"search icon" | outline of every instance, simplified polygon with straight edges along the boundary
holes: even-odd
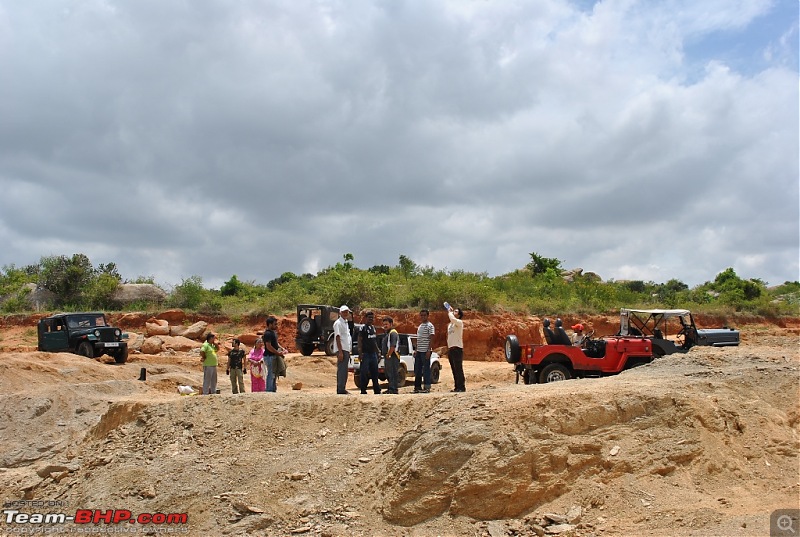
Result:
[[[784,532],[789,532],[793,535],[796,533],[794,527],[793,521],[791,517],[787,514],[783,514],[777,518],[776,524],[778,529]]]

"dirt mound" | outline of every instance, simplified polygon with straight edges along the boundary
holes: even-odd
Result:
[[[503,362],[466,361],[467,393],[454,394],[447,364],[431,394],[413,395],[407,386],[400,395],[335,395],[335,359],[322,355],[287,357],[288,377],[280,380],[278,393],[231,395],[228,379],[220,374],[220,397],[179,396],[177,385],[199,386],[202,375],[198,357],[190,352],[131,356],[131,363],[115,366],[73,355],[15,351],[0,353],[6,374],[0,377],[0,490],[6,500],[61,501],[74,509],[128,509],[135,513],[187,513],[189,535],[233,534],[396,535],[535,535],[543,524],[571,535],[761,535],[769,533],[769,512],[797,506],[800,495],[800,412],[800,348],[795,328],[760,325],[744,329],[742,347],[726,349],[696,348],[611,377],[527,386],[515,383],[513,369]],[[231,334],[258,329],[258,325],[230,326]],[[147,380],[138,381],[141,367],[147,369]],[[490,323],[504,331],[503,319]]]

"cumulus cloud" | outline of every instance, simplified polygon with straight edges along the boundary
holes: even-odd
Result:
[[[731,265],[742,275],[775,283],[799,279],[797,6],[784,1],[745,0],[641,2],[636,0],[509,2],[418,2],[340,1],[244,2],[96,1],[54,7],[22,2],[0,4],[0,182],[7,200],[0,216],[1,264],[28,264],[45,255],[86,253],[94,263],[116,261],[124,276],[152,275],[170,285],[194,274],[217,286],[234,274],[264,283],[284,272],[315,272],[353,252],[358,265],[395,264],[401,253],[424,265],[499,274],[524,266],[532,250],[610,278],[701,283]]]

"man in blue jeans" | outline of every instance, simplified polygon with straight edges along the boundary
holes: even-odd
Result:
[[[277,319],[273,316],[269,316],[266,321],[266,329],[263,335],[263,340],[265,348],[264,361],[266,363],[268,372],[266,382],[266,392],[277,392],[277,379],[275,373],[275,360],[278,355],[284,356],[283,350],[278,343],[277,334]]]
[[[381,393],[379,385],[378,372],[378,355],[377,334],[374,325],[374,316],[373,312],[369,311],[365,315],[365,324],[358,330],[358,348],[360,356],[360,389],[362,394],[367,394],[367,385],[371,377],[372,380],[373,390],[376,395]]]
[[[420,311],[421,324],[418,326],[415,354],[415,362],[414,366],[415,376],[415,386],[414,393],[429,393],[431,385],[431,379],[430,360],[432,349],[433,338],[435,331],[433,324],[428,320],[429,312],[426,308]]]

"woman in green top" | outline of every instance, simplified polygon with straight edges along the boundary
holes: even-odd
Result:
[[[212,333],[207,333],[205,341],[200,350],[200,355],[202,360],[203,370],[203,386],[202,395],[207,395],[216,393],[217,381],[217,370],[218,362],[217,353],[219,346],[216,340],[216,336]]]

